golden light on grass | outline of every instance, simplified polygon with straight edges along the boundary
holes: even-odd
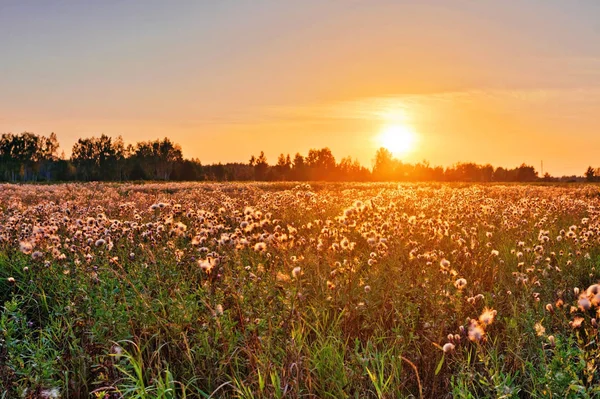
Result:
[[[378,140],[381,146],[389,150],[394,155],[399,155],[397,156],[405,155],[414,151],[416,147],[417,140],[417,136],[414,130],[406,124],[392,124],[384,127],[378,137]]]

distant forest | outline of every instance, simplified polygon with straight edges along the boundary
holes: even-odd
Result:
[[[203,165],[199,159],[184,159],[179,145],[166,138],[126,145],[121,137],[113,138],[105,135],[80,139],[74,144],[70,160],[59,154],[59,144],[55,133],[45,136],[25,132],[20,134],[3,133],[0,140],[0,181],[11,182],[76,181],[127,181],[138,180],[193,181],[402,181],[477,182],[523,182],[546,181],[596,181],[600,175],[600,169],[588,168],[584,177],[568,176],[557,178],[546,174],[541,178],[533,166],[523,164],[512,169],[472,163],[458,163],[450,167],[432,166],[426,161],[414,164],[406,163],[393,157],[392,153],[383,147],[376,151],[371,169],[362,166],[357,160],[346,157],[337,162],[329,148],[311,149],[307,155],[280,154],[274,165],[269,163],[263,152],[251,156],[247,163],[235,163]]]

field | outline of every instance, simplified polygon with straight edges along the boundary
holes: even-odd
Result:
[[[600,302],[600,191],[598,186],[391,184],[179,184],[142,184],[0,185],[0,382],[4,398],[346,398],[425,398],[600,397],[600,382],[597,314]]]

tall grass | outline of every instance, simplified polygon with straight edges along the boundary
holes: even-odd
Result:
[[[60,201],[63,191],[43,188],[15,188],[12,197],[1,197],[0,311],[0,381],[5,397],[122,398],[249,398],[548,397],[594,397],[599,395],[597,369],[599,358],[593,309],[584,314],[577,307],[576,286],[583,290],[600,279],[597,213],[598,200],[583,188],[543,187],[493,187],[405,185],[323,186],[305,197],[310,188],[251,186],[173,187],[173,194],[111,184],[101,196],[97,187]],[[19,241],[25,238],[24,226],[46,223],[57,207],[76,209],[67,200],[80,204],[72,218],[96,214],[98,205],[113,219],[130,220],[133,214],[118,206],[130,201],[141,216],[140,223],[164,223],[168,215],[188,226],[186,234],[164,234],[151,239],[138,231],[112,232],[113,249],[81,243],[63,260],[53,259],[44,243],[37,245],[46,255],[37,260],[19,250]],[[293,245],[267,240],[267,252],[218,242],[221,233],[235,231],[248,204],[274,216],[258,233],[273,234],[293,226],[299,230]],[[196,229],[204,228],[197,215],[187,216],[184,209],[210,210],[216,230],[203,245],[220,254],[220,263],[209,273],[196,262],[204,256],[191,243]],[[469,323],[480,316],[485,307],[497,311],[482,340],[468,340]],[[183,203],[184,212],[147,211],[149,204],[159,200]],[[371,201],[371,206],[343,222],[339,218],[356,200]],[[367,229],[375,230],[386,246],[372,246],[367,239]],[[330,249],[345,236],[355,245],[346,251]],[[578,240],[555,238],[575,224]],[[8,206],[15,196],[28,199],[18,213]],[[67,224],[60,224],[56,236],[75,239]],[[581,330],[568,325],[576,314],[586,318]],[[549,230],[550,241],[539,241],[540,230]],[[467,281],[465,289],[454,286],[459,276]],[[441,348],[451,341],[455,349],[445,352]],[[448,271],[440,266],[441,259],[449,260]],[[252,244],[261,239],[246,233]],[[594,232],[585,241],[583,231]],[[293,276],[294,266],[302,270]]]

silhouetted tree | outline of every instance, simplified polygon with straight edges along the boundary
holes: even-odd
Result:
[[[123,139],[119,137],[113,141],[111,137],[102,134],[99,138],[93,137],[78,140],[73,147],[71,159],[76,168],[78,174],[82,180],[121,180],[121,174],[122,162],[125,157]]]
[[[523,164],[519,166],[516,170],[517,170],[517,181],[522,182],[530,182],[534,181],[538,179],[538,173],[533,166],[530,166],[523,163]]]
[[[158,180],[169,180],[171,174],[176,163],[183,160],[181,148],[179,145],[175,144],[168,138],[164,138],[163,140],[159,140],[137,143],[135,154],[135,160],[141,163],[147,177]]]
[[[382,147],[377,150],[374,161],[373,172],[374,179],[378,181],[388,181],[397,179],[395,175],[397,163],[392,154],[388,149]]]
[[[59,144],[54,132],[47,137],[28,132],[19,134],[5,133],[0,136],[0,180],[16,181],[57,180],[129,180],[133,179],[242,181],[253,180],[306,180],[349,181],[457,181],[479,182],[500,181],[556,181],[548,173],[540,180],[536,169],[524,163],[515,168],[493,167],[489,164],[459,163],[446,168],[439,166],[433,167],[426,161],[413,164],[403,162],[395,158],[389,150],[380,147],[375,154],[372,170],[365,168],[355,159],[346,156],[337,163],[330,148],[310,149],[306,157],[297,152],[293,158],[289,155],[280,154],[275,165],[270,167],[262,150],[258,157],[253,155],[248,163],[237,163],[202,165],[198,159],[183,159],[181,147],[167,138],[126,145],[121,137],[113,138],[105,135],[79,139],[73,147],[71,159],[57,155]],[[587,181],[596,181],[600,175],[600,168],[593,169],[590,165],[585,174]],[[585,178],[578,176],[562,176],[559,181],[580,181]]]
[[[596,174],[594,168],[591,166],[589,166],[586,171],[585,173],[586,181],[591,182],[595,181],[596,179]]]
[[[289,154],[285,157],[283,153],[279,155],[277,163],[275,167],[277,176],[275,177],[279,180],[288,180],[290,175],[292,166],[291,159]]]
[[[310,172],[309,173],[310,178],[314,180],[328,180],[335,176],[336,164],[334,156],[329,148],[326,147],[320,150],[310,149],[308,155],[305,160],[305,163]]]
[[[253,164],[255,173],[255,180],[261,181],[266,179],[268,166],[269,166],[264,151],[261,151],[259,156],[255,159],[253,155],[250,162],[251,166]],[[251,162],[253,158],[254,158],[254,163]]]
[[[0,141],[0,174],[5,180],[14,181],[20,180],[27,181],[35,181],[41,176],[47,180],[51,180],[52,163],[58,160],[57,152],[59,145],[56,135],[52,133],[47,137],[28,132],[25,132],[18,135],[7,133],[2,134]]]
[[[296,153],[294,157],[292,168],[292,177],[294,180],[303,181],[307,179],[306,172],[306,167],[305,158],[300,153]]]

